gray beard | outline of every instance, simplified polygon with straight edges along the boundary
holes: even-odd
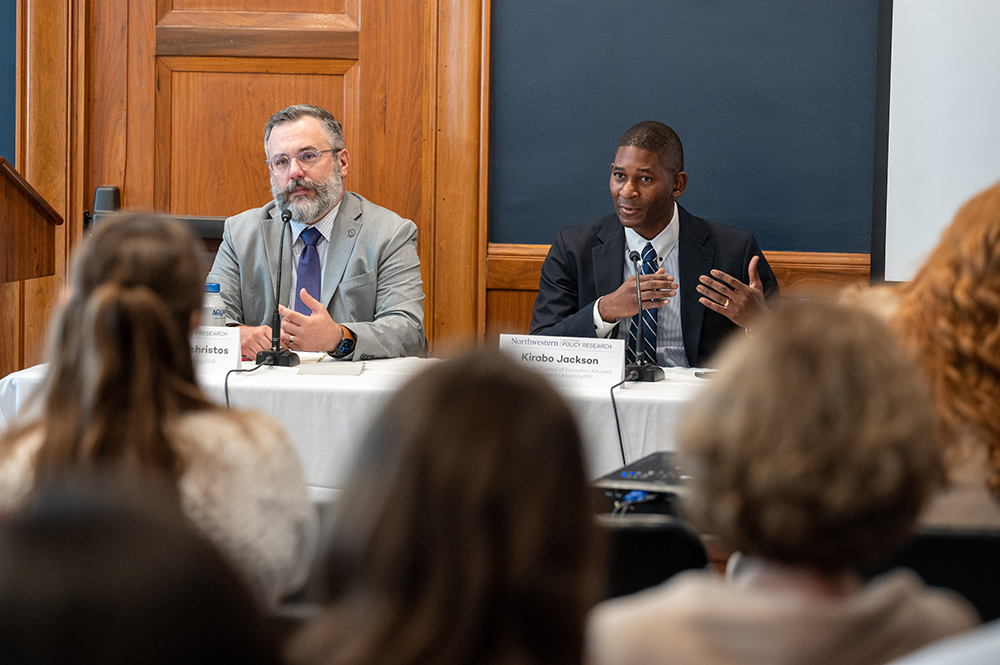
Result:
[[[283,190],[277,189],[272,180],[271,187],[274,200],[280,211],[290,211],[292,215],[291,220],[298,223],[311,224],[333,207],[341,197],[343,190],[343,179],[339,170],[335,168],[329,179],[324,182],[312,182],[301,179],[291,179]],[[293,201],[289,198],[292,191],[301,188],[316,192],[312,199],[302,196]]]

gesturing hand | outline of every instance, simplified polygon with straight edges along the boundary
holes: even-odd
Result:
[[[703,297],[699,298],[699,302],[706,307],[725,316],[739,326],[746,328],[754,318],[768,309],[756,267],[759,257],[754,255],[750,261],[748,269],[750,281],[748,285],[719,270],[711,270],[711,276],[702,275],[697,290]]]
[[[303,289],[299,290],[302,301],[312,312],[307,316],[279,304],[279,312],[283,318],[281,325],[281,343],[286,348],[299,351],[317,351],[326,352],[336,348],[343,336],[343,329],[334,322],[326,308]]]
[[[638,307],[636,293],[636,276],[631,276],[620,287],[610,294],[602,297],[598,306],[600,316],[604,321],[611,323],[624,318],[630,318],[638,313]],[[643,305],[643,310],[662,307],[676,294],[677,285],[673,280],[673,276],[665,274],[665,270],[661,268],[654,273],[640,276],[639,282]]]

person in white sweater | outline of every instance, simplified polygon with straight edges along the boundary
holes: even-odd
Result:
[[[942,474],[934,407],[914,362],[899,348],[881,320],[860,309],[812,302],[786,305],[755,328],[752,337],[742,336],[723,352],[719,374],[690,408],[679,430],[679,446],[693,480],[689,509],[696,524],[744,555],[727,580],[707,571],[682,573],[659,587],[596,606],[589,624],[588,649],[590,665],[744,665],[881,664],[937,639],[966,630],[979,621],[972,607],[953,592],[929,589],[910,571],[895,571],[865,584],[858,570],[887,556],[905,541]]]
[[[262,414],[234,412],[209,403],[195,381],[188,334],[199,321],[204,290],[199,243],[181,223],[167,218],[132,214],[101,223],[79,248],[63,302],[52,324],[47,354],[50,364],[38,420],[15,425],[0,441],[0,512],[14,512],[24,505],[37,482],[74,468],[103,467],[164,488],[176,498],[186,514],[240,570],[261,601],[272,605],[304,583],[316,548],[317,518],[306,491],[301,463],[291,442],[277,423]]]

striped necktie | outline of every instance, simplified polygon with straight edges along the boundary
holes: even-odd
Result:
[[[657,322],[658,308],[643,310],[632,318],[629,335],[626,358],[628,363],[636,363],[635,349],[639,326],[644,326],[643,335],[643,350],[646,361],[655,365],[657,361],[656,347],[657,343]],[[653,274],[657,270],[656,261],[656,252],[651,243],[647,243],[643,249],[641,271],[643,275]]]

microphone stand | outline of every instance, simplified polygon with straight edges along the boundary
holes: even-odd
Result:
[[[635,352],[636,362],[627,364],[625,368],[625,381],[652,382],[663,380],[664,376],[663,369],[656,365],[646,361],[644,347],[644,326],[642,322],[642,302],[641,289],[639,281],[640,273],[638,262],[641,258],[639,253],[633,250],[628,255],[633,264],[636,280],[637,300],[639,308],[640,322],[637,335]]]
[[[281,240],[279,244],[279,257],[277,273],[275,306],[272,318],[272,346],[270,350],[258,352],[256,358],[257,365],[266,365],[288,367],[298,366],[300,362],[299,356],[287,349],[280,349],[280,316],[278,308],[281,290],[281,274],[283,255],[284,235],[291,218],[291,212],[286,210],[281,213],[282,226],[281,233]]]

